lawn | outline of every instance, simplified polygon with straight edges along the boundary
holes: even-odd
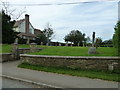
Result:
[[[117,56],[117,49],[112,47],[100,47],[96,50],[100,53],[99,54],[93,55],[88,55],[88,51],[89,47],[72,47],[58,46],[50,46],[48,47],[49,46],[45,47],[44,48],[43,50],[39,52],[34,52],[29,54],[38,55],[50,55],[65,56]]]
[[[0,47],[0,53],[10,53],[12,50],[12,45],[6,44],[2,44],[4,45],[0,45],[1,49]],[[28,48],[29,46],[30,45],[26,45],[22,44],[24,45],[19,45],[19,48]]]
[[[116,71],[112,72],[108,71],[102,71],[92,70],[88,70],[74,69],[62,67],[56,67],[46,66],[34,65],[26,63],[21,63],[23,64],[18,65],[18,67],[23,68],[35,70],[39,71],[52,72],[52,73],[65,74],[74,76],[85,77],[100,79],[112,81],[117,81],[118,83],[119,79],[118,76],[120,73],[120,72]]]
[[[100,53],[99,54],[93,55],[88,55],[88,51],[89,47],[73,47],[59,46],[43,46],[37,45],[37,47],[42,48],[43,48],[43,50],[39,52],[35,52],[31,53],[28,54],[39,55],[50,55],[65,56],[117,56],[117,49],[112,47],[100,47],[96,50]],[[11,52],[12,48],[12,45],[10,45],[4,44],[4,46],[3,44],[1,49],[1,45],[0,46],[0,53],[7,53]],[[29,48],[29,45],[26,45],[22,44],[24,45],[19,45],[19,48]],[[2,52],[1,50],[2,49]]]

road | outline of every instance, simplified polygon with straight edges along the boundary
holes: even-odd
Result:
[[[46,85],[52,87],[68,88],[118,88],[118,82],[107,81],[98,79],[92,79],[84,77],[79,77],[67,75],[58,74],[54,73],[39,71],[32,70],[20,68],[16,67],[22,62],[20,61],[15,61],[11,62],[7,62],[2,64],[2,73],[3,75],[7,75],[13,77],[19,78],[21,79],[33,81],[37,83],[40,83],[42,85]]]
[[[6,78],[2,78],[2,88],[39,88],[41,87],[33,84],[32,84],[24,82],[19,81]]]

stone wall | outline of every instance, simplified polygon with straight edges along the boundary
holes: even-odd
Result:
[[[3,62],[9,61],[13,61],[14,60],[12,54],[10,53],[3,53],[1,54],[0,55],[0,63]]]
[[[20,59],[24,62],[26,62],[32,64],[38,65],[49,66],[56,66],[65,67],[74,68],[89,69],[95,69],[102,70],[106,70],[110,69],[110,70],[114,69],[118,69],[118,62],[120,61],[120,57],[93,57],[85,56],[87,57],[81,56],[53,56],[37,55],[32,55],[22,54],[20,57]]]

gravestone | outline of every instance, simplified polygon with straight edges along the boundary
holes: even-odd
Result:
[[[14,43],[18,44],[18,38],[16,38],[14,42]]]
[[[60,46],[61,46],[60,42],[59,45]]]
[[[41,45],[43,45],[43,42],[41,42]]]
[[[68,46],[68,43],[66,43],[65,46]]]
[[[30,39],[28,37],[26,44],[30,44]]]
[[[92,39],[92,47],[89,48],[88,53],[89,54],[97,54],[96,47],[94,47],[95,45],[94,46],[95,36],[95,32],[93,32]]]
[[[90,47],[88,51],[88,54],[97,54],[96,49],[95,47]]]

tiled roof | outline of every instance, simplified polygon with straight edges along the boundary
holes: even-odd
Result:
[[[25,19],[21,19],[21,20],[16,21],[14,25],[14,27],[18,27]]]
[[[25,36],[36,37],[36,35],[30,33],[28,34],[21,32],[22,33],[18,34],[18,36],[23,35]]]

